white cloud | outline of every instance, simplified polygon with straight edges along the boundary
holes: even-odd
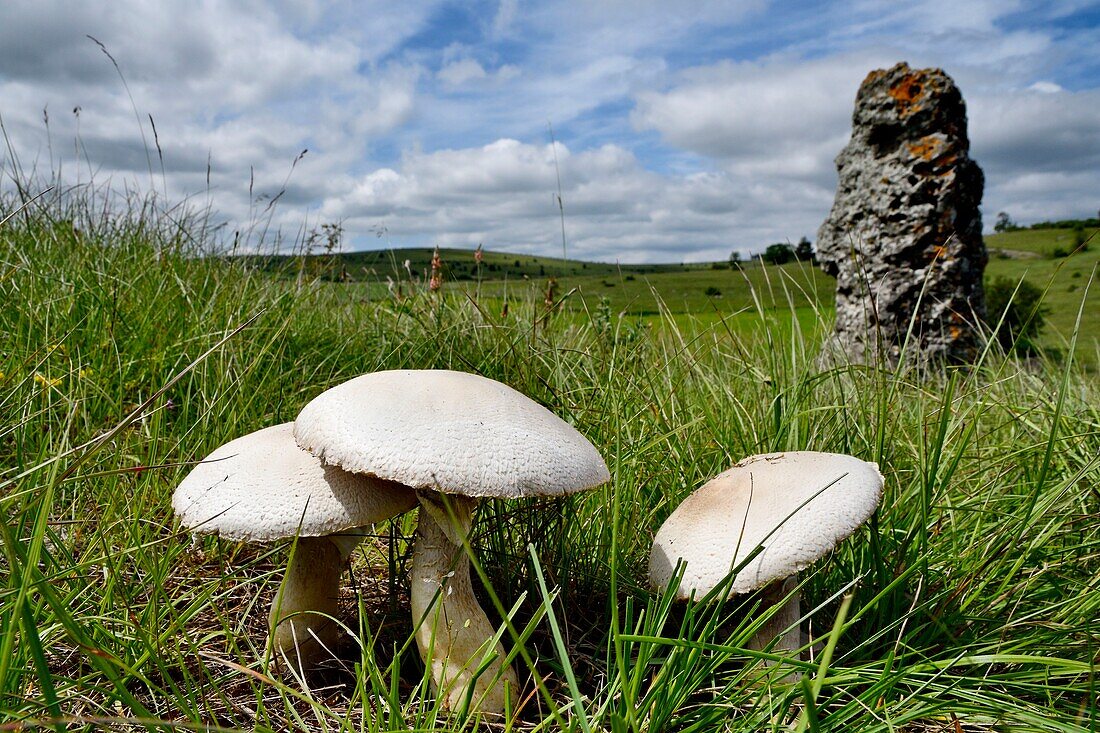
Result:
[[[533,145],[503,138],[485,146],[406,155],[398,169],[379,169],[363,176],[343,194],[328,200],[321,212],[322,218],[342,220],[356,232],[384,225],[394,245],[438,244],[471,248],[482,242],[486,247],[552,255],[559,251],[560,242],[554,150],[548,145]],[[794,195],[765,186],[744,187],[724,172],[699,173],[686,176],[660,175],[644,169],[633,153],[612,144],[575,153],[558,143],[557,150],[570,254],[585,258],[629,262],[677,259],[725,259],[732,248],[754,249],[767,238],[770,225],[760,225],[763,214],[795,211],[807,199],[815,209],[824,203],[810,191]]]
[[[1059,171],[1100,170],[1100,90],[1076,92],[1025,91],[1007,93],[974,95],[969,104],[970,130],[973,152],[997,177],[1008,177],[1034,171]]]
[[[904,27],[915,33],[974,32],[990,32],[995,30],[995,23],[998,19],[1017,11],[1023,6],[1022,0],[969,0],[963,3],[956,0],[922,0],[918,2],[898,3],[891,0],[855,0],[844,4],[840,9],[853,19],[845,27],[845,33],[863,35],[869,32]]]
[[[487,70],[480,62],[472,58],[462,58],[445,63],[435,76],[450,90],[460,87],[469,87],[481,82],[491,81],[498,84],[509,81],[520,75],[521,71],[517,66],[510,64],[503,64],[491,71]]]
[[[497,11],[493,19],[492,26],[493,31],[496,36],[500,36],[506,34],[510,29],[516,17],[518,9],[518,0],[500,0]]]
[[[1045,93],[1056,93],[1065,91],[1061,86],[1055,83],[1047,81],[1038,81],[1028,87],[1028,90]]]
[[[1025,90],[1011,93],[974,95],[969,105],[972,154],[984,168],[987,182],[984,209],[991,224],[993,211],[1009,211],[1016,220],[1023,222],[1092,215],[1100,204],[1100,89],[1076,92]]]
[[[437,75],[441,80],[450,85],[457,86],[471,80],[483,79],[488,75],[480,63],[473,59],[468,58],[452,62],[441,68]]]
[[[631,120],[641,129],[655,129],[669,144],[718,159],[743,172],[756,174],[769,170],[780,176],[820,179],[848,135],[854,97],[861,80],[870,69],[889,64],[885,59],[867,55],[847,55],[808,62],[794,59],[775,58],[762,62],[723,62],[687,71],[665,92],[648,91],[640,94]]]
[[[743,185],[803,186],[802,200],[831,198],[835,181],[834,157],[847,142],[855,93],[867,70],[891,66],[902,52],[880,51],[806,60],[777,57],[758,62],[724,62],[683,72],[667,90],[641,93],[631,119],[640,129],[657,131],[667,143],[715,160]],[[1007,79],[964,67],[958,76],[972,80],[969,86],[956,78],[967,102],[972,156],[986,172],[984,211],[1010,210],[1020,221],[1072,215],[1093,208],[1093,201],[1081,201],[1081,192],[1100,190],[1100,90],[1069,92],[1050,82],[1036,82],[1028,88],[1010,87]],[[828,203],[819,213],[819,220],[828,212]]]
[[[0,110],[14,148],[25,168],[37,161],[40,172],[61,165],[70,173],[119,183],[148,184],[175,201],[207,190],[207,163],[213,204],[227,218],[246,221],[255,207],[248,194],[274,196],[284,185],[293,160],[306,147],[311,151],[294,170],[279,215],[290,228],[298,228],[307,204],[317,204],[347,169],[365,157],[374,141],[408,121],[414,110],[421,69],[397,61],[375,62],[377,50],[401,42],[401,37],[360,45],[353,39],[380,29],[417,31],[416,18],[400,10],[349,31],[350,25],[327,31],[325,14],[313,3],[283,3],[278,14],[272,6],[219,2],[149,4],[132,0],[108,4],[11,1],[0,6]],[[115,59],[133,97],[132,103],[111,61],[87,35],[96,36]],[[158,140],[165,160],[163,179],[155,145]],[[43,122],[44,107],[50,116],[48,132]],[[158,133],[154,140],[150,116]]]

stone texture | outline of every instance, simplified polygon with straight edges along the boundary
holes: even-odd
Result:
[[[906,349],[906,359],[919,364],[968,361],[974,357],[980,340],[976,324],[985,307],[981,281],[988,255],[981,235],[980,204],[984,182],[982,171],[969,156],[965,102],[951,78],[940,69],[912,69],[903,62],[888,70],[873,70],[862,83],[856,98],[851,140],[836,159],[839,182],[832,211],[818,232],[817,254],[824,270],[837,278],[837,311],[835,332],[828,352],[859,363],[882,360],[895,365]]]

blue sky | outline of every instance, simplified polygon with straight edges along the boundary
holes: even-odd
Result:
[[[65,2],[6,0],[0,6],[0,115],[22,170],[62,170],[69,183],[95,181],[167,192],[168,200],[211,206],[231,231],[246,226],[285,185],[272,219],[289,241],[324,222],[342,222],[350,248],[439,245],[550,254],[561,252],[556,192],[559,172],[571,256],[621,262],[712,260],[805,236],[812,238],[831,206],[836,177],[833,159],[846,142],[856,88],[867,72],[904,60],[917,67],[941,66],[958,82],[969,107],[972,154],[987,174],[983,209],[987,228],[1002,209],[1019,221],[1096,215],[1100,202],[1100,12],[1098,3],[946,0],[813,2],[524,2],[217,2]],[[164,171],[148,172],[152,116],[164,154]],[[133,96],[133,105],[109,59],[87,35],[100,39],[117,61]],[[12,162],[0,162],[0,186],[10,189]]]

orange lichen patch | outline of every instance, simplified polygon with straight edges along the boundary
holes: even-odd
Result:
[[[927,161],[932,161],[942,150],[946,146],[946,142],[942,137],[933,134],[922,137],[918,141],[908,144],[908,149],[911,155]],[[949,156],[953,159],[955,156]]]
[[[923,71],[919,70],[904,75],[894,84],[889,88],[888,93],[896,102],[900,116],[905,117],[915,112],[921,108],[921,103],[926,95],[927,76]]]
[[[950,337],[954,340],[959,338],[961,336],[962,332],[959,326],[951,325],[949,328]]]
[[[947,247],[944,245],[934,245],[932,248],[932,253],[933,259],[938,259],[942,258],[946,255],[947,251]]]

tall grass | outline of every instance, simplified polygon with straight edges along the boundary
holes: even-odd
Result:
[[[379,527],[352,562],[343,618],[352,636],[343,669],[300,680],[265,655],[266,614],[288,547],[238,544],[181,533],[171,516],[170,493],[193,462],[233,436],[290,419],[317,392],[361,373],[387,368],[453,368],[511,383],[572,423],[606,456],[613,478],[607,487],[562,501],[486,502],[479,511],[472,551],[500,606],[482,594],[485,609],[514,610],[511,648],[527,688],[508,730],[978,730],[1095,731],[1100,724],[1096,672],[1100,639],[1100,387],[1069,363],[1025,364],[992,352],[976,367],[926,375],[861,367],[821,367],[815,355],[830,316],[807,320],[774,314],[766,297],[785,302],[782,280],[760,302],[757,322],[727,319],[685,330],[671,314],[650,328],[603,311],[571,318],[548,314],[540,298],[512,307],[506,316],[461,294],[370,299],[360,290],[272,276],[230,259],[204,256],[204,222],[161,213],[137,198],[122,208],[102,205],[101,192],[87,190],[31,205],[0,228],[0,711],[6,729],[87,727],[345,731],[469,729],[480,723],[446,716],[436,706],[411,638],[405,571],[415,516]],[[870,524],[802,576],[805,626],[814,641],[805,660],[776,658],[743,647],[760,621],[756,598],[683,606],[645,583],[649,545],[655,529],[693,488],[747,454],[796,449],[845,452],[879,463],[886,478],[885,501]],[[0,204],[0,219],[17,203]]]

